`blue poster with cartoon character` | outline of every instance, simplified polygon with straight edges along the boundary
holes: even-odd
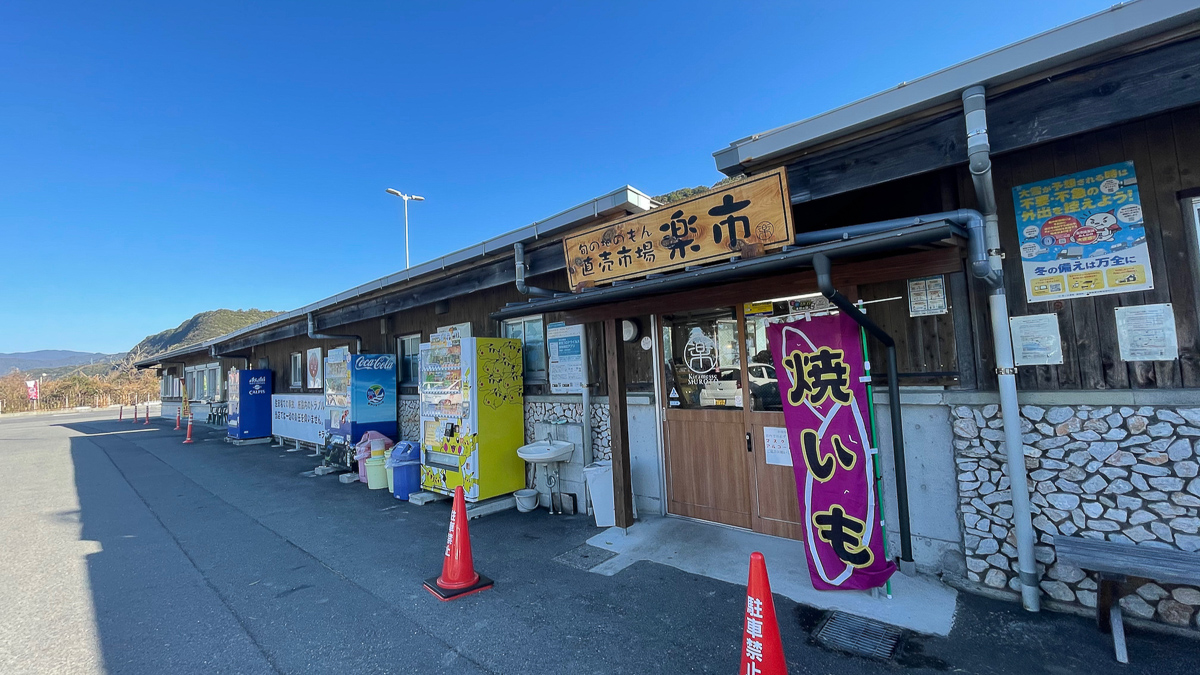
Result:
[[[1153,289],[1153,280],[1134,164],[1128,161],[1013,187],[1012,191],[1028,303]]]

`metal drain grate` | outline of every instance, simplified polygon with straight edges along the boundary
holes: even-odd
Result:
[[[814,634],[814,638],[825,647],[858,655],[883,660],[890,660],[895,652],[902,635],[902,629],[894,626],[873,620],[835,611],[819,626]]]
[[[588,571],[600,564],[616,556],[618,553],[584,544],[567,551],[553,558],[554,561],[567,566],[584,571]]]

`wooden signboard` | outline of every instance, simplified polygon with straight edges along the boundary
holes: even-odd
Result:
[[[794,236],[785,170],[781,168],[683,201],[675,202],[619,221],[585,227],[563,238],[571,288],[577,289],[715,261],[725,261],[735,255],[747,257],[790,244]]]

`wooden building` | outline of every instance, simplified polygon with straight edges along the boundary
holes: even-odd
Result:
[[[521,335],[526,347],[526,427],[561,413],[590,428],[597,456],[613,459],[619,525],[630,526],[634,510],[709,521],[781,537],[803,538],[793,470],[766,462],[764,429],[785,426],[762,327],[770,317],[823,301],[814,263],[830,259],[832,287],[851,301],[864,301],[868,318],[895,341],[896,377],[888,381],[883,343],[870,340],[887,522],[896,525],[889,552],[920,570],[991,592],[1036,591],[1058,602],[1096,606],[1096,584],[1055,558],[1053,537],[1061,534],[1200,552],[1200,457],[1192,443],[1200,434],[1200,239],[1200,9],[1193,3],[1137,0],[1039,35],[813,118],[747,137],[715,153],[717,168],[731,176],[786,176],[785,216],[797,238],[785,247],[736,248],[724,257],[575,284],[571,239],[608,229],[658,205],[627,187],[539,223],[206,343],[141,362],[173,377],[205,363],[272,368],[278,393],[306,390],[289,372],[294,354],[345,345],[364,353],[394,352],[401,360],[439,327],[468,323],[476,336]],[[546,324],[558,321],[586,324],[593,400],[586,415],[579,395],[552,395],[544,369]],[[676,368],[694,328],[713,341],[727,384],[687,391]],[[1016,339],[1016,383],[1023,467],[1009,467],[1001,409],[1002,380],[1015,370],[997,351],[997,333]],[[977,273],[992,262],[1003,272],[1003,303],[1013,325],[994,326],[988,302],[997,295]],[[1196,613],[1160,601],[1144,618],[1198,628]],[[981,213],[999,235],[973,260],[976,233],[955,218]],[[985,138],[995,212],[981,200],[973,159]],[[401,435],[416,439],[414,391],[401,374]],[[1033,559],[1018,550],[1022,505],[1011,492],[1026,484]],[[514,244],[522,244],[531,290],[520,292]],[[648,214],[671,237],[674,205]],[[1135,211],[1100,201],[1116,193],[1138,197]],[[905,446],[893,449],[891,419],[901,419]],[[1102,257],[1124,272],[1112,276],[1087,264]],[[1113,192],[1083,182],[1092,175],[1117,182]],[[901,417],[890,417],[899,394]]]

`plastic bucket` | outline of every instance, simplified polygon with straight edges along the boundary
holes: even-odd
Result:
[[[516,501],[516,507],[519,512],[526,513],[533,511],[538,506],[539,494],[536,489],[526,489],[518,490],[513,493]]]
[[[367,459],[365,462],[367,477],[367,482],[369,489],[386,489],[388,485],[387,474],[385,467],[385,462],[382,456]]]
[[[372,457],[380,457],[384,456],[385,450],[388,442],[384,439],[371,439],[369,446]]]
[[[414,463],[402,466],[396,467],[391,470],[394,477],[393,494],[397,499],[408,501],[410,494],[420,491],[420,463]]]

